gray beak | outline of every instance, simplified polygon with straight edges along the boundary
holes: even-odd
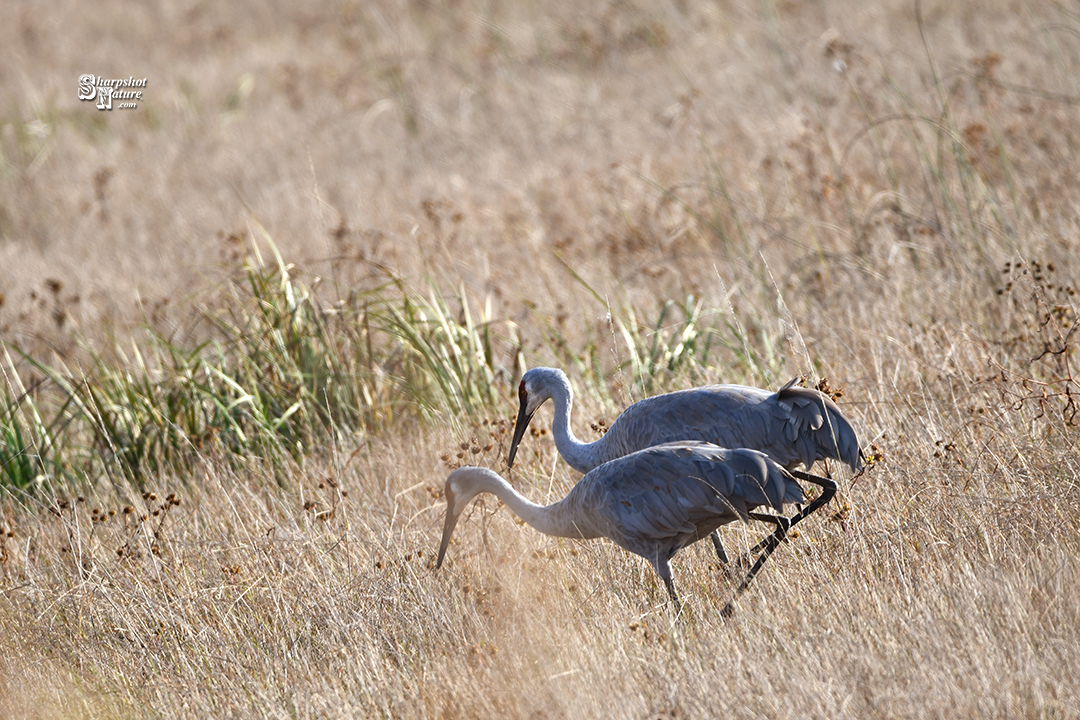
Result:
[[[511,443],[508,455],[507,465],[508,469],[513,467],[514,461],[518,446],[531,420],[533,413],[527,413],[527,400],[522,397]]]
[[[451,537],[457,522],[459,516],[454,511],[453,507],[454,503],[453,496],[447,493],[447,512],[444,524],[444,528],[436,563],[436,569],[440,568],[442,563]]]

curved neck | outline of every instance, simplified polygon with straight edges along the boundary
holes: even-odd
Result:
[[[553,388],[551,396],[554,406],[554,415],[552,423],[552,431],[557,450],[563,459],[578,472],[586,473],[606,460],[603,456],[604,438],[591,443],[584,443],[576,438],[570,424],[571,409],[573,403],[572,392],[568,384],[559,383]]]
[[[578,538],[597,537],[589,529],[589,518],[582,517],[572,509],[571,504],[567,502],[571,496],[549,506],[542,506],[532,502],[520,494],[506,481],[493,471],[483,468],[473,476],[476,480],[476,492],[488,492],[494,494],[521,519],[538,531],[551,536]]]

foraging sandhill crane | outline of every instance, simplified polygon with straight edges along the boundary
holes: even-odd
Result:
[[[544,507],[528,501],[497,473],[485,468],[465,467],[450,472],[445,485],[447,512],[436,567],[440,567],[459,516],[473,498],[484,491],[500,498],[517,516],[541,532],[553,536],[584,539],[607,537],[621,547],[645,558],[660,576],[678,610],[681,604],[673,583],[670,560],[679,550],[732,521],[754,519],[775,524],[777,530],[767,540],[760,557],[721,614],[730,616],[732,605],[783,538],[790,522],[782,516],[752,512],[756,507],[766,505],[779,511],[784,503],[802,502],[804,493],[794,477],[760,451],[745,449],[731,450],[704,443],[682,442],[655,446],[611,460],[586,473],[562,500]]]
[[[794,379],[775,392],[739,385],[711,385],[649,397],[630,405],[598,440],[587,444],[576,439],[570,426],[573,393],[567,376],[560,369],[537,367],[524,373],[519,388],[519,410],[508,456],[508,468],[512,468],[518,446],[535,411],[550,398],[555,404],[552,432],[558,452],[574,470],[585,473],[606,462],[638,450],[668,442],[694,440],[729,448],[748,448],[761,451],[790,472],[802,464],[807,470],[818,460],[827,458],[841,461],[857,472],[864,464],[855,430],[833,401],[817,390],[794,386]],[[813,475],[815,484],[823,485],[827,503],[836,491],[835,483]],[[728,561],[717,533],[711,535],[719,560]],[[790,519],[793,525],[811,513],[805,509]]]

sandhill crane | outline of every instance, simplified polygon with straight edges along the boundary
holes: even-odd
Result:
[[[790,472],[802,464],[808,470],[818,459],[838,459],[857,472],[863,465],[857,434],[833,401],[816,390],[794,386],[794,379],[775,392],[739,385],[718,385],[706,386],[649,397],[630,405],[598,440],[587,444],[576,439],[570,426],[573,392],[566,374],[559,369],[538,367],[524,373],[519,388],[519,410],[508,456],[508,468],[513,466],[518,446],[535,411],[550,398],[555,403],[552,431],[558,452],[575,470],[585,473],[606,462],[629,453],[666,442],[694,440],[729,448],[751,448],[765,453]],[[825,503],[835,494],[836,484],[814,475],[814,483],[824,486]],[[720,561],[728,561],[718,535],[714,532],[711,537]],[[793,525],[811,513],[807,508],[790,519]]]
[[[607,462],[586,473],[562,500],[544,507],[528,501],[500,476],[487,468],[465,467],[452,471],[446,481],[447,512],[436,565],[440,568],[458,518],[474,496],[484,492],[495,494],[520,518],[544,534],[579,539],[607,537],[621,547],[645,558],[660,576],[678,610],[681,604],[672,579],[670,560],[683,547],[707,536],[720,526],[738,519],[754,519],[776,524],[776,532],[767,540],[762,554],[721,613],[730,616],[733,604],[783,538],[790,522],[782,516],[751,512],[763,504],[780,511],[783,504],[803,501],[802,489],[791,475],[761,452],[747,449],[732,450],[697,442],[680,442],[651,447]]]

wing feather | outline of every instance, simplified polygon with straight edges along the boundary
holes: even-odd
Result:
[[[780,510],[784,502],[802,501],[801,490],[796,482],[774,462],[758,451],[745,449],[730,450],[703,443],[683,442],[665,444],[627,455],[604,464],[587,474],[580,484],[592,484],[601,489],[582,494],[593,498],[594,511],[606,515],[606,523],[612,532],[606,534],[622,546],[639,553],[656,552],[657,543],[675,549],[703,537],[719,526],[747,516],[754,507],[768,505]]]
[[[863,465],[857,435],[850,423],[831,399],[816,390],[795,386],[790,382],[777,392],[736,385],[718,385],[696,388],[650,397],[633,404],[614,422],[605,436],[605,459],[609,460],[646,448],[666,443],[685,441],[705,442],[728,448],[749,448],[760,450],[785,467],[810,466],[818,459],[835,458],[856,470]]]

